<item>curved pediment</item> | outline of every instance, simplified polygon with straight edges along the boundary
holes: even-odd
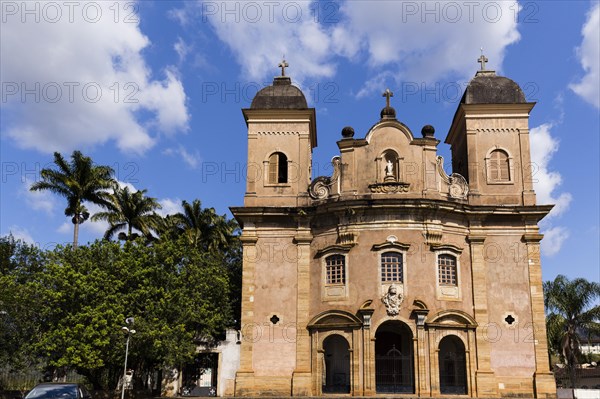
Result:
[[[345,329],[349,328],[354,329],[359,328],[363,325],[360,319],[351,313],[339,310],[329,310],[321,313],[313,318],[308,324],[307,329]]]
[[[467,328],[472,329],[477,327],[477,323],[473,317],[462,311],[458,310],[444,310],[446,311],[441,311],[432,316],[426,323],[428,326],[445,327],[456,327]]]
[[[364,140],[369,144],[371,144],[373,140],[376,140],[377,136],[381,134],[393,130],[397,131],[393,133],[402,134],[410,144],[414,140],[414,136],[408,127],[402,123],[396,120],[382,120],[371,127]]]

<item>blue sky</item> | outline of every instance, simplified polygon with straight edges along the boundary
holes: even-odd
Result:
[[[63,214],[65,202],[51,193],[32,193],[27,190],[43,167],[50,166],[53,150],[68,155],[77,148],[96,162],[113,166],[119,181],[147,191],[162,202],[164,214],[177,212],[181,200],[201,199],[203,204],[231,217],[227,207],[243,205],[246,152],[246,128],[240,108],[248,107],[254,94],[280,72],[276,66],[284,55],[290,65],[288,73],[317,110],[318,139],[313,168],[315,175],[330,175],[329,159],[338,153],[336,143],[344,126],[352,125],[360,138],[377,121],[385,100],[380,95],[388,87],[396,94],[392,99],[398,118],[418,134],[425,123],[435,126],[437,138],[443,142],[464,87],[479,67],[476,61],[483,46],[489,68],[520,83],[529,101],[538,102],[529,119],[538,203],[557,205],[541,226],[546,236],[542,247],[544,279],[560,274],[600,281],[599,234],[600,5],[598,1],[477,1],[473,2],[353,1],[283,1],[259,2],[163,1],[29,2],[1,1],[0,67],[2,84],[0,157],[2,164],[0,230],[47,248],[72,240],[72,224]],[[81,242],[100,238],[106,226],[90,222],[82,225]],[[438,151],[449,162],[449,147],[442,143]]]

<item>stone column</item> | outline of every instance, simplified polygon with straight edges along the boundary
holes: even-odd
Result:
[[[413,355],[414,380],[415,395],[419,396],[422,375],[419,360],[419,347],[418,336],[415,334],[412,339],[413,349],[412,353]]]
[[[374,343],[371,339],[371,319],[374,309],[370,308],[361,308],[358,312],[362,318],[363,324],[361,332],[362,340],[362,379],[362,396],[371,396],[376,395],[374,383],[374,361],[372,351],[372,346],[374,349]]]
[[[241,323],[242,333],[240,351],[240,366],[236,374],[235,391],[235,396],[242,396],[250,394],[254,388],[253,354],[254,312],[254,303],[255,277],[256,261],[260,255],[257,249],[256,244],[258,239],[252,226],[243,232],[240,238],[243,248],[242,290],[242,296]],[[245,226],[249,227],[250,223]]]
[[[430,397],[436,397],[440,396],[439,366],[438,353],[438,349],[437,345],[438,340],[437,337],[439,333],[435,327],[428,330],[428,334],[430,362]]]
[[[469,330],[467,333],[467,348],[466,355],[468,359],[467,368],[468,395],[471,397],[475,396],[476,392],[475,386],[476,376],[476,369],[477,359],[476,357],[477,353],[475,349],[476,346],[475,341],[475,334],[473,330]]]
[[[417,321],[416,338],[416,365],[417,372],[416,374],[418,383],[416,385],[416,390],[415,395],[420,396],[427,397],[431,396],[430,391],[429,380],[430,364],[429,366],[428,349],[427,334],[424,328],[425,319],[429,310],[414,310],[413,313],[415,313]]]
[[[527,248],[527,257],[530,286],[530,294],[532,317],[532,323],[535,353],[536,370],[534,374],[534,389],[536,398],[556,398],[556,388],[555,381],[552,371],[550,373],[548,357],[548,347],[545,320],[543,288],[540,255],[540,242],[543,237],[543,234],[524,234],[523,239]]]
[[[299,225],[294,241],[297,247],[297,290],[296,333],[296,367],[293,373],[292,380],[292,396],[310,396],[314,394],[311,389],[311,361],[310,363],[311,349],[310,336],[307,329],[309,318],[310,278],[310,244],[313,238],[310,231],[308,218],[303,218],[298,221]]]
[[[311,336],[312,354],[311,353],[312,364],[311,371],[312,369],[311,383],[312,391],[314,395],[319,396],[321,395],[323,366],[323,360],[324,352],[322,348],[319,348],[319,334],[318,330],[312,332]]]
[[[477,364],[476,369],[476,390],[477,396],[484,397],[498,397],[498,387],[494,372],[491,369],[491,349],[490,344],[487,339],[486,331],[489,325],[486,268],[484,254],[484,246],[485,236],[472,234],[467,237],[470,245],[473,297],[474,315],[477,323],[476,336]]]

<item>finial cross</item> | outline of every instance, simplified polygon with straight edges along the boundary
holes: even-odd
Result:
[[[390,88],[386,89],[382,96],[386,97],[386,107],[390,108],[390,97],[392,97],[394,96],[393,92],[392,92],[388,89]]]
[[[285,76],[285,68],[288,67],[289,67],[289,65],[284,58],[281,63],[280,62],[278,66],[281,68],[281,76]]]
[[[481,65],[481,69],[482,71],[486,70],[485,65],[487,61],[488,63],[488,58],[485,57],[485,55],[483,55],[483,50],[482,48],[482,53],[478,60],[478,61]]]

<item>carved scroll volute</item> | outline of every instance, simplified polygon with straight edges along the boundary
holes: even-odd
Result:
[[[463,176],[457,173],[453,173],[450,177],[449,193],[452,198],[463,199],[467,197],[469,190],[468,184]]]
[[[453,173],[449,177],[446,173],[443,168],[443,157],[439,156],[437,158],[437,166],[438,172],[442,180],[443,186],[447,184],[447,193],[451,198],[460,199],[466,199],[468,195],[469,189],[468,184],[465,178],[461,175],[457,173]],[[443,193],[446,190],[442,190]]]
[[[321,176],[313,180],[309,186],[308,192],[311,198],[318,200],[326,199],[331,195],[340,194],[340,188],[341,162],[340,156],[337,156],[332,159],[333,173],[331,177]]]

